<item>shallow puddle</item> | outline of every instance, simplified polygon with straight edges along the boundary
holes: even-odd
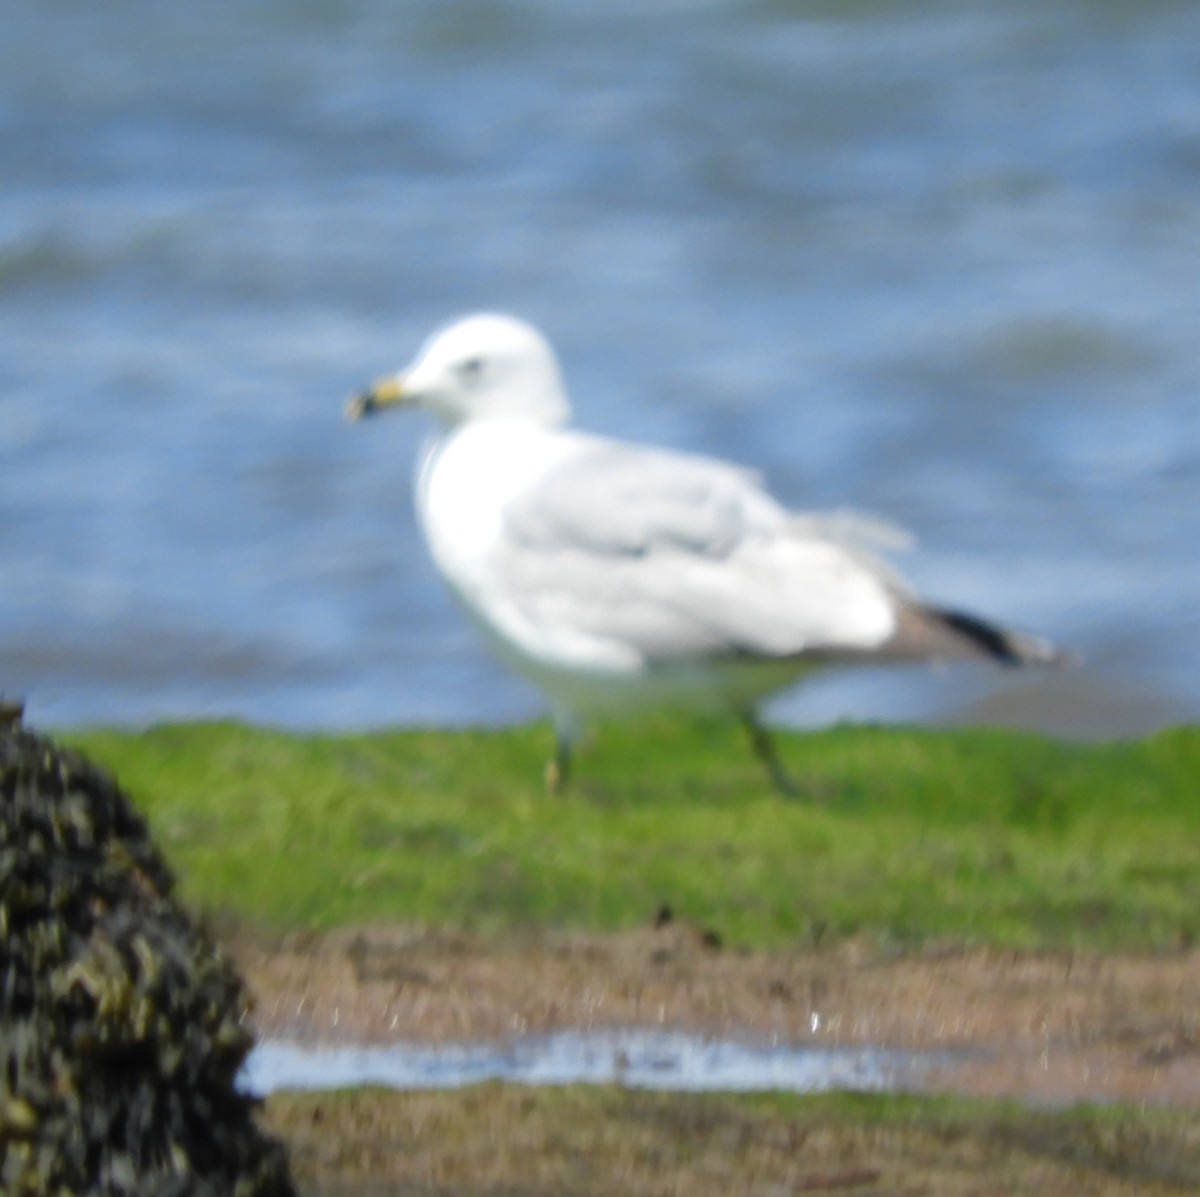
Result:
[[[504,1041],[449,1044],[311,1045],[270,1039],[258,1045],[247,1061],[242,1080],[249,1091],[263,1096],[281,1090],[323,1090],[368,1085],[417,1090],[454,1088],[494,1079],[529,1085],[603,1084],[616,1083],[639,1088],[682,1091],[783,1091],[806,1093],[835,1089],[894,1091],[920,1088],[928,1073],[961,1059],[961,1053],[941,1052],[914,1053],[870,1047],[821,1048],[742,1042],[653,1029],[611,1029],[516,1037]]]

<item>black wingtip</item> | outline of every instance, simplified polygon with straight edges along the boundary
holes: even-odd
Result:
[[[1013,667],[1036,664],[1041,665],[1060,665],[1069,662],[1070,656],[1048,641],[1041,638],[1003,628],[974,616],[955,610],[928,608],[927,612],[938,620],[949,630],[998,663]]]

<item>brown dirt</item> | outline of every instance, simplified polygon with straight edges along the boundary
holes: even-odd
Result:
[[[1187,1115],[1160,1116],[1151,1123],[1128,1112],[1088,1120],[1038,1111],[913,1109],[903,1116],[880,1119],[852,1103],[818,1101],[783,1105],[710,1095],[648,1093],[616,1087],[541,1090],[491,1084],[458,1091],[423,1093],[356,1092],[344,1095],[291,1095],[270,1100],[267,1112],[272,1128],[292,1145],[294,1167],[310,1197],[368,1197],[402,1193],[412,1197],[786,1197],[809,1192],[882,1197],[1023,1197],[1028,1194],[1080,1197],[1160,1197],[1194,1191],[1200,1178],[1200,1133]]]
[[[908,1050],[972,1048],[970,1062],[940,1071],[928,1085],[934,1091],[1011,1096],[1041,1102],[1124,1099],[1192,1106],[1200,1101],[1200,950],[1157,955],[1034,954],[990,949],[927,949],[915,955],[887,956],[856,943],[790,955],[726,951],[697,929],[665,919],[661,926],[605,937],[552,935],[502,941],[401,927],[376,926],[271,940],[239,930],[225,936],[256,998],[259,1031],[308,1042],[473,1040],[570,1028],[661,1024],[715,1035],[770,1036],[795,1044],[883,1046]]]

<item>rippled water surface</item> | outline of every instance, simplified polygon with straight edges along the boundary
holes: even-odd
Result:
[[[54,725],[224,715],[295,727],[503,721],[537,713],[538,698],[491,664],[449,605],[424,555],[409,507],[410,469],[424,431],[418,418],[343,425],[342,398],[367,378],[403,363],[434,323],[480,305],[516,310],[544,326],[560,349],[581,424],[603,431],[735,457],[760,468],[789,504],[874,509],[912,528],[920,542],[902,566],[924,592],[1046,631],[1084,654],[1074,672],[1034,681],[979,672],[833,675],[780,702],[778,718],[798,723],[843,717],[999,720],[1082,734],[1127,733],[1196,716],[1200,326],[1200,6],[1164,2],[790,3],[783,0],[585,4],[578,0],[215,0],[205,5],[8,2],[0,60],[0,692],[27,696],[33,720]]]

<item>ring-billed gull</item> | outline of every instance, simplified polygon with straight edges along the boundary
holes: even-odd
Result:
[[[474,625],[505,664],[537,685],[551,701],[557,749],[545,775],[551,790],[566,784],[571,746],[589,716],[667,706],[729,711],[739,718],[777,787],[791,789],[757,713],[758,703],[814,668],[835,663],[981,658],[1011,665],[1054,662],[1059,654],[1046,641],[917,600],[890,569],[864,549],[838,518],[795,514],[767,495],[755,474],[723,461],[621,442],[568,429],[569,407],[556,356],[543,336],[527,323],[506,315],[478,313],[432,335],[409,367],[351,399],[346,413],[352,418],[407,404],[429,411],[442,423],[420,466],[415,489],[419,519],[436,567]]]

